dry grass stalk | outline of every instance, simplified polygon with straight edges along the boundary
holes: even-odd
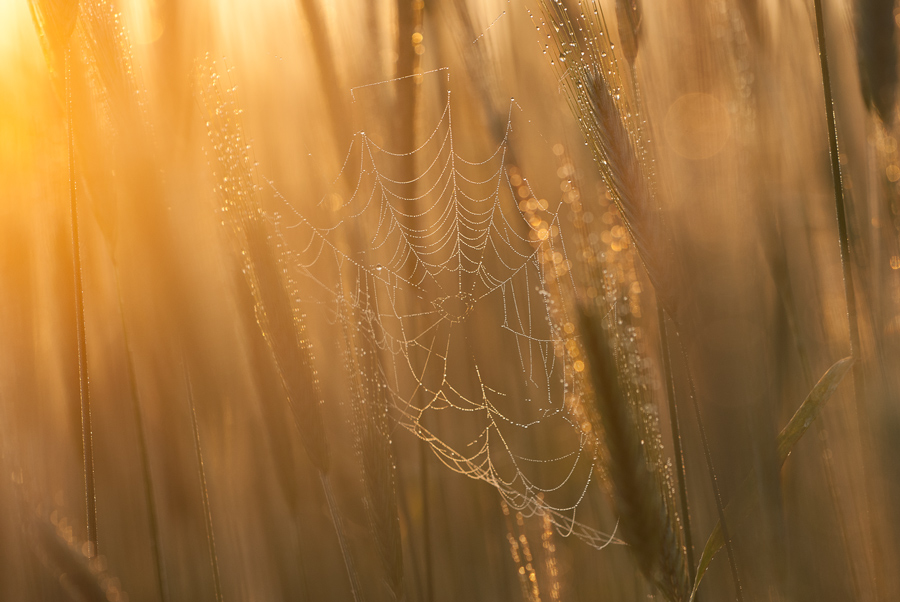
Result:
[[[147,154],[150,141],[127,34],[112,5],[104,0],[81,3],[77,23],[72,25],[66,84],[70,118],[77,112],[80,119],[77,130],[72,136],[70,154],[76,149],[86,156],[97,156],[105,140],[127,131],[128,148]],[[114,196],[100,175],[111,167],[100,161],[100,165],[78,165],[78,175],[92,197],[94,213],[117,271],[116,283],[131,395],[138,437],[138,445],[151,533],[151,544],[160,595],[164,601],[168,597],[164,577],[157,508],[151,471],[147,437],[137,386],[133,355],[125,318],[125,311],[115,254],[116,232],[116,210],[106,199]],[[98,103],[102,110],[97,112],[83,110],[92,103]],[[93,473],[93,451],[85,461]],[[81,58],[75,62],[73,52],[77,49]],[[87,433],[91,434],[92,430],[88,419]],[[69,176],[74,181],[75,173]]]
[[[185,366],[185,376],[187,397],[191,418],[191,422],[201,493],[207,540],[208,550],[213,578],[214,589],[217,602],[223,602],[221,580],[210,501],[199,428],[190,377]]]
[[[140,396],[138,391],[133,352],[128,333],[119,281],[117,277],[116,284],[119,300],[120,316],[123,340],[126,352],[127,374],[132,405],[134,413],[143,484],[148,511],[148,519],[151,536],[151,545],[155,566],[155,570],[161,601],[166,602],[169,598],[164,569],[163,552],[161,547],[160,526],[154,484],[151,471],[146,424]]]
[[[711,484],[713,489],[715,504],[724,543],[726,550],[737,601],[742,602],[743,598],[742,588],[735,555],[726,517],[725,506],[716,474],[711,451],[694,383],[693,378],[683,340],[679,336],[678,341],[689,385],[689,397],[699,430],[701,443]],[[699,568],[696,575],[695,579],[699,578]]]
[[[685,544],[688,573],[689,579],[693,583],[695,576],[694,551],[689,502],[687,492],[684,455],[675,388],[674,377],[671,364],[671,351],[668,335],[665,313],[660,306],[657,315],[659,326],[663,368],[666,385],[666,390],[673,443],[673,452],[678,480],[678,489]]]
[[[343,116],[345,110],[346,100],[341,91],[345,88],[339,78],[340,72],[336,67],[334,60],[335,55],[328,34],[327,24],[319,4],[314,0],[298,0],[299,8],[308,24],[308,30],[314,55],[319,78],[327,100],[327,110],[332,132],[333,141],[339,149],[351,139],[352,134],[349,124]]]
[[[395,91],[396,98],[395,119],[392,132],[397,149],[412,149],[417,147],[417,122],[421,110],[422,88],[423,22],[425,14],[423,1],[396,0],[397,52]],[[427,442],[420,439],[418,445],[420,472],[421,496],[423,501],[422,542],[424,558],[424,576],[426,600],[430,602],[434,600],[434,568],[432,558],[431,505],[429,499],[429,465],[431,450]],[[407,197],[416,198],[416,154],[410,154],[402,158],[402,164],[400,168],[401,180],[409,182]],[[404,212],[410,215],[418,215],[421,211],[414,201]],[[414,273],[417,264],[414,260],[409,264],[410,276]],[[414,219],[407,219],[409,227],[416,227]]]
[[[69,193],[70,197],[77,353],[82,436],[82,450],[84,470],[87,539],[92,543],[96,552],[98,544],[96,499],[90,393],[87,361],[82,264],[78,219],[75,154],[75,131],[72,83],[72,37],[79,10],[79,2],[70,0],[45,1],[29,3],[36,29],[39,33],[51,75],[56,75],[55,71],[62,56],[63,68],[63,95],[66,114]]]
[[[866,457],[872,458],[872,434],[869,415],[869,406],[872,401],[868,398],[860,332],[858,307],[854,279],[854,271],[849,234],[850,208],[845,198],[838,140],[838,135],[830,70],[828,57],[823,8],[821,0],[814,0],[818,49],[822,79],[823,96],[827,124],[830,162],[841,262],[851,354],[855,361],[852,367],[856,411],[862,442],[862,447]],[[863,479],[866,484],[864,493],[865,517],[869,534],[868,548],[869,562],[876,567],[875,574],[876,589],[881,588],[880,567],[883,557],[876,528],[873,507],[873,485],[870,479]],[[871,102],[887,102],[884,91],[878,90],[882,97],[870,99]],[[858,249],[853,255],[859,255]],[[896,67],[893,74],[896,78]]]

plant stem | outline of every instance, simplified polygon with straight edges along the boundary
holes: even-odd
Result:
[[[359,602],[362,600],[361,595],[362,590],[346,536],[342,518],[327,477],[324,472],[319,471],[320,480],[322,484],[326,499],[338,539],[339,544],[344,562],[348,575],[351,592],[354,602]]]
[[[415,34],[421,34],[424,15],[424,4],[413,0],[397,0],[397,76],[396,87],[397,101],[394,125],[397,149],[416,148],[417,118],[421,97],[421,77],[408,77],[421,72],[422,55],[416,52]],[[420,475],[420,491],[423,507],[422,529],[424,558],[424,586],[427,602],[434,601],[434,576],[432,562],[432,536],[430,523],[428,457],[430,453],[430,445],[420,438],[418,444]],[[402,171],[405,180],[409,182],[408,193],[410,199],[416,198],[416,185],[415,180],[416,156],[411,153],[403,158]],[[407,211],[410,215],[417,215],[421,210],[416,201],[412,200]],[[415,220],[410,220],[409,227],[415,227]],[[414,273],[415,267],[413,263],[410,274]]]
[[[121,283],[116,273],[116,287],[119,303],[121,324],[126,354],[126,362],[133,408],[135,419],[141,467],[148,513],[148,519],[151,537],[151,544],[160,597],[163,602],[168,602],[168,592],[166,588],[160,541],[158,514],[150,464],[145,424],[138,390],[134,360],[124,313],[124,304],[121,291]]]
[[[222,590],[216,548],[209,496],[201,445],[200,435],[193,396],[193,392],[189,374],[185,365],[185,376],[187,388],[187,395],[191,416],[193,434],[201,488],[201,492],[207,537],[208,548],[213,575],[215,594],[217,602],[223,602]]]
[[[827,52],[822,0],[814,0],[819,54],[829,141],[829,148],[839,239],[843,280],[850,338],[850,354],[855,360],[851,369],[853,377],[856,412],[861,443],[866,459],[872,456],[869,446],[869,425],[860,335],[848,230],[848,217],[843,188],[833,95]],[[869,546],[870,562],[874,567],[872,574],[875,584],[876,592],[880,590],[878,575],[881,555],[878,550],[872,548],[878,546],[878,540],[872,520],[869,489],[870,483],[866,476],[865,460],[862,465],[864,488],[864,506],[871,540]]]
[[[814,0],[817,26],[819,55],[823,81],[824,98],[828,128],[830,159],[839,234],[841,260],[850,334],[851,354],[854,358],[854,381],[857,381],[856,373],[860,372],[860,337],[850,255],[846,204],[844,198],[832,90],[827,55],[821,0]]]
[[[65,95],[67,130],[68,174],[71,212],[76,329],[80,403],[86,507],[87,541],[91,544],[91,556],[98,554],[97,516],[92,434],[92,426],[86,346],[85,319],[77,205],[74,147],[74,118],[73,114],[71,66],[71,47],[67,45],[65,56]]]
[[[418,442],[420,469],[422,503],[423,543],[424,553],[426,602],[434,601],[434,594],[432,562],[431,521],[429,501],[429,476],[428,465],[430,446],[427,442],[420,438]]]
[[[736,598],[737,602],[743,602],[743,596],[732,543],[727,524],[722,497],[720,492],[707,437],[688,360],[687,354],[680,336],[676,330],[689,384],[690,396],[698,425],[705,458],[709,475],[714,492],[716,507],[732,575],[735,586]]]
[[[657,304],[659,328],[662,350],[664,374],[666,382],[669,416],[671,426],[679,495],[682,513],[682,520],[688,567],[689,582],[693,585],[695,578],[696,569],[695,565],[690,516],[686,486],[686,481],[683,452],[675,393],[674,380],[671,368],[670,348],[667,333],[665,313],[661,305]]]

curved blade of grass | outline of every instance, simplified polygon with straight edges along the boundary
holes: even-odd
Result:
[[[777,437],[777,447],[779,460],[784,464],[793,447],[806,431],[816,417],[820,408],[832,395],[853,363],[853,357],[846,357],[834,364],[823,376],[815,386],[787,424]]]
[[[813,388],[791,419],[777,437],[776,442],[779,461],[783,465],[795,445],[813,422],[822,406],[832,395],[853,363],[853,357],[847,357],[840,360],[830,367]],[[752,472],[745,480],[733,502],[724,509],[729,524],[734,524],[748,513],[755,498],[753,494],[755,478]],[[717,522],[702,552],[691,594],[691,601],[695,598],[699,585],[713,558],[725,543],[720,523]]]

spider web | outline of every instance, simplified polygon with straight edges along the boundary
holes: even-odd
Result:
[[[576,516],[593,478],[596,447],[570,410],[573,392],[579,389],[575,363],[567,352],[562,327],[567,321],[564,299],[574,291],[562,238],[560,215],[564,203],[542,200],[509,162],[514,100],[500,145],[477,158],[468,158],[456,150],[449,91],[440,118],[419,149],[396,153],[361,131],[354,137],[333,188],[313,209],[300,210],[267,182],[291,219],[275,218],[301,303],[323,308],[345,338],[346,347],[376,356],[377,386],[386,396],[392,421],[425,441],[448,469],[495,486],[508,504],[523,513],[549,516],[562,535],[574,535],[598,549],[614,541],[614,537],[580,522]]]

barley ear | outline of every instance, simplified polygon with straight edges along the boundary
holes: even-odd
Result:
[[[678,530],[661,488],[661,480],[648,461],[637,419],[622,386],[616,360],[600,315],[594,307],[585,305],[579,308],[582,341],[590,373],[594,400],[608,454],[609,471],[622,539],[629,545],[643,574],[668,601],[679,602],[688,599],[689,587],[683,548],[681,544]]]
[[[619,36],[625,58],[630,64],[634,63],[639,49],[639,45],[642,34],[642,17],[641,0],[616,0],[616,13]]]
[[[29,0],[29,7],[32,17],[47,64],[53,78],[57,82],[64,77],[64,64],[65,56],[77,20],[79,9],[79,0]]]

